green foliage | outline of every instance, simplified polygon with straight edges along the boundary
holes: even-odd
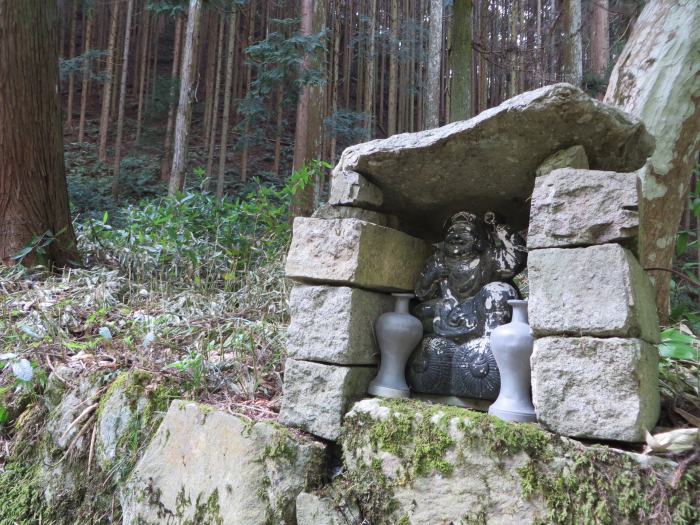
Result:
[[[0,371],[10,371],[12,379],[10,383],[0,387],[0,428],[9,423],[13,414],[13,408],[21,407],[34,400],[38,394],[44,390],[46,385],[46,375],[45,371],[32,362],[13,353],[0,354]]]
[[[665,330],[661,333],[661,341],[658,347],[661,356],[667,358],[693,361],[700,364],[700,340],[691,333],[685,333],[676,327],[672,327]]]
[[[35,262],[44,266],[49,266],[48,253],[49,247],[56,239],[64,233],[66,228],[64,228],[55,234],[49,230],[40,235],[33,236],[29,243],[23,247],[15,254],[11,258],[16,264],[22,264],[27,257],[32,256],[35,258]]]
[[[283,188],[277,189],[258,183],[256,188],[243,198],[220,200],[211,195],[195,192],[182,193],[175,198],[155,198],[124,209],[123,222],[129,226],[119,230],[108,223],[108,217],[90,220],[79,226],[79,234],[116,257],[120,265],[129,269],[130,274],[141,279],[157,278],[179,287],[216,287],[226,290],[235,288],[241,273],[277,255],[288,243],[290,229],[288,218],[288,211],[293,193],[308,183],[313,174],[313,166],[294,174]]]

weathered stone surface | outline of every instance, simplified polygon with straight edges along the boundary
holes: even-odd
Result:
[[[95,446],[97,462],[103,470],[110,471],[119,453],[123,456],[125,441],[128,447],[130,440],[125,438],[127,433],[136,431],[141,425],[139,419],[148,406],[149,400],[141,383],[149,378],[147,374],[125,372],[118,378],[114,382],[100,399],[99,413]],[[120,471],[114,473],[118,477]]]
[[[287,359],[284,376],[284,395],[279,420],[284,424],[300,428],[325,439],[335,440],[339,437],[343,417],[352,403],[365,396],[370,381],[376,374],[376,367],[345,367]]]
[[[329,201],[330,205],[344,205],[360,207],[368,207],[373,208],[381,206],[383,202],[383,196],[382,192],[378,187],[366,180],[363,176],[356,172],[347,170],[334,170],[331,182]]]
[[[361,525],[362,521],[359,510],[355,505],[341,504],[336,504],[329,498],[319,496],[315,494],[302,492],[296,499],[297,517],[297,525]]]
[[[356,219],[329,220],[298,217],[294,220],[292,241],[286,264],[286,276],[302,281],[347,285],[382,291],[412,291],[418,276],[431,250],[429,243],[401,232]]]
[[[123,524],[209,523],[250,525],[272,523],[295,523],[295,498],[321,473],[324,446],[312,441],[301,441],[279,425],[263,422],[258,423],[191,402],[173,401],[159,429],[121,492]]]
[[[548,174],[555,169],[566,168],[582,169],[586,170],[589,169],[589,163],[584,147],[580,145],[576,145],[559,151],[550,156],[537,168],[536,173],[537,178]]]
[[[344,151],[335,172],[353,171],[359,173],[382,190],[385,202],[377,210],[397,215],[406,231],[435,239],[439,238],[445,219],[464,208],[480,215],[493,210],[518,227],[527,227],[530,198],[537,168],[553,153],[573,145],[584,146],[592,169],[629,172],[641,167],[653,149],[653,139],[639,120],[589,97],[579,89],[567,84],[555,84],[521,94],[469,120],[422,132],[402,134],[353,146]]]
[[[652,288],[645,273],[630,251],[616,244],[566,249],[555,248],[536,250],[529,253],[528,264],[529,303],[528,307],[530,324],[536,336],[559,335],[586,335],[602,337],[637,337],[653,343],[659,341],[659,323]]]
[[[644,429],[652,430],[659,416],[658,355],[655,347],[641,340],[615,338],[601,339],[589,337],[574,338],[546,337],[535,341],[532,361],[532,380],[533,398],[539,423],[553,431],[567,436],[636,442],[644,441]]]
[[[680,500],[697,501],[696,490],[692,483],[680,490],[670,489],[676,501],[660,494],[671,487],[674,462],[661,461],[641,462],[638,456],[603,446],[588,447],[574,440],[552,434],[533,424],[508,423],[482,413],[407,400],[366,399],[357,403],[346,417],[341,441],[345,462],[345,478],[352,488],[365,519],[374,525],[412,524],[417,525],[483,523],[494,524],[565,523],[639,523],[645,521],[643,508],[661,508],[671,516],[681,517],[686,510]],[[635,494],[634,502],[624,495]]]
[[[330,220],[335,219],[343,219],[352,218],[361,220],[379,225],[397,229],[399,228],[399,222],[397,217],[393,215],[389,215],[374,211],[351,206],[344,206],[324,205],[317,209],[311,217]]]
[[[287,333],[287,355],[295,359],[347,365],[372,365],[378,363],[379,351],[373,333],[374,322],[382,314],[393,309],[394,300],[390,295],[372,292],[350,287],[313,286],[297,284],[291,291],[289,303],[291,320]]]
[[[545,176],[537,178],[532,198],[527,244],[529,249],[594,245],[617,242],[635,249],[639,230],[639,198],[636,174],[564,168],[556,170]]]

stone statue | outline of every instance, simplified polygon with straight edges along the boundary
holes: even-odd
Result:
[[[483,220],[469,212],[458,212],[446,223],[444,241],[438,244],[435,252],[428,260],[415,288],[415,293],[420,302],[411,312],[423,323],[425,336],[411,358],[408,368],[408,383],[414,391],[431,394],[488,399],[495,399],[499,393],[500,377],[489,343],[490,334],[493,329],[510,321],[510,308],[507,301],[521,297],[512,280],[525,266],[526,257],[525,242],[521,235],[505,225],[497,224],[494,213],[487,213]]]

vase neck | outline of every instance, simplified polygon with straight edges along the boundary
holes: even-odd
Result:
[[[514,301],[509,303],[511,304],[513,313],[511,322],[518,322],[528,324],[528,318],[527,301]]]
[[[397,313],[409,313],[409,304],[411,297],[409,296],[396,296],[395,309],[393,310]]]

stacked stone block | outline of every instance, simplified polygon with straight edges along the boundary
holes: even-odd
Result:
[[[358,207],[332,205],[321,208],[312,218],[296,218],[293,227],[293,237],[286,265],[286,275],[296,282],[290,296],[291,320],[288,333],[283,404],[280,415],[280,422],[300,428],[325,439],[336,440],[339,436],[343,417],[353,403],[366,395],[368,384],[376,374],[379,352],[373,333],[374,322],[382,313],[393,310],[392,291],[411,291],[431,248],[427,243],[395,229],[397,222],[394,217]],[[331,202],[346,203],[359,197],[362,203],[381,202],[381,191],[358,175],[339,173],[334,176]]]
[[[635,256],[639,226],[637,178],[635,174],[563,168],[537,178],[532,198],[528,243],[529,317],[536,340],[532,358],[533,398],[539,422],[548,429],[568,436],[636,442],[643,440],[644,430],[653,428],[659,416],[658,357],[654,345],[659,339],[658,319],[651,284]]]

